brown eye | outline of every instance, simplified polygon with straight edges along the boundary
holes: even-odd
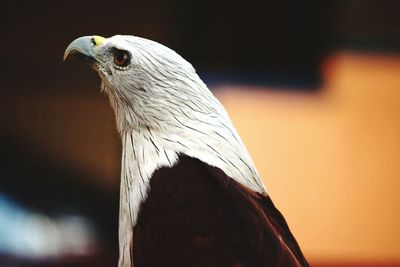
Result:
[[[114,63],[116,66],[122,67],[125,67],[129,65],[130,63],[131,57],[129,52],[124,50],[115,49],[113,53],[114,53],[113,57]]]

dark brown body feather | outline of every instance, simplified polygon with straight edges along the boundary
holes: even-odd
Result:
[[[269,197],[249,191],[229,177],[219,169],[208,165],[198,160],[185,156],[180,156],[178,164],[171,168],[162,168],[156,171],[150,181],[150,191],[146,200],[142,205],[134,232],[132,257],[135,267],[149,266],[204,266],[217,267],[300,266],[309,266],[281,214],[274,206]]]

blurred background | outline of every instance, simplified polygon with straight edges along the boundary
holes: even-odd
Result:
[[[276,205],[285,216],[305,255],[313,266],[400,266],[400,28],[400,1],[377,0],[277,1],[210,1],[157,0],[139,1],[5,1],[1,3],[0,82],[0,266],[117,266],[117,233],[121,144],[115,129],[113,112],[106,97],[99,92],[100,80],[88,66],[74,59],[62,63],[63,50],[77,36],[97,34],[108,37],[117,34],[131,34],[153,39],[174,49],[194,65],[202,77],[225,106],[249,150]]]

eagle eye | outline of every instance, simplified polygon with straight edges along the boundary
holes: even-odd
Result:
[[[113,58],[114,64],[118,67],[122,68],[126,67],[130,64],[131,60],[131,56],[129,52],[124,50],[116,49],[114,49],[113,52]]]

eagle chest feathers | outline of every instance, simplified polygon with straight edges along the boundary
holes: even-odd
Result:
[[[120,133],[123,145],[121,175],[119,233],[120,267],[163,266],[225,266],[229,267],[262,266],[309,266],[281,214],[274,206],[243,143],[233,126],[225,110],[200,79],[191,65],[171,49],[152,41],[132,36],[115,36],[107,39],[99,36],[87,36],[76,39],[67,47],[64,58],[73,52],[85,59],[98,73],[102,80],[102,88],[108,95],[116,114],[117,129]]]

